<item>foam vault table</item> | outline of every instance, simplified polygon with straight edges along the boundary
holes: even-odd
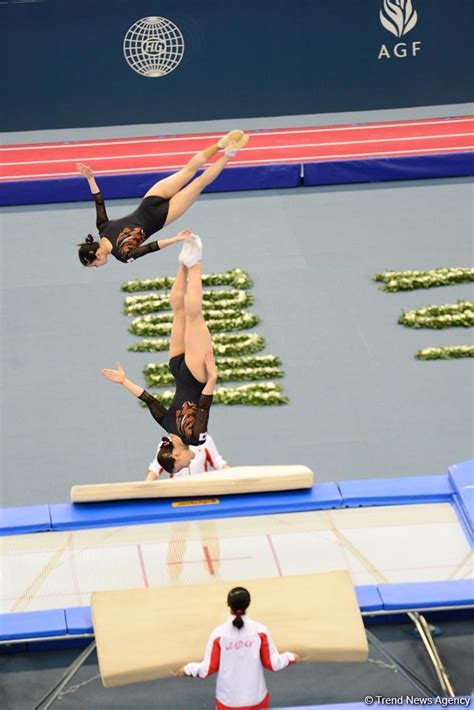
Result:
[[[100,671],[104,686],[109,687],[157,679],[169,675],[190,660],[201,660],[210,632],[226,618],[226,596],[233,583],[219,582],[211,585],[187,586],[97,592],[92,595],[92,614]],[[291,650],[301,655],[304,660],[323,662],[361,662],[368,658],[368,645],[361,614],[349,574],[343,571],[325,573],[243,581],[253,597],[249,615],[268,626],[279,651]],[[299,603],[288,605],[288,599],[297,599]]]

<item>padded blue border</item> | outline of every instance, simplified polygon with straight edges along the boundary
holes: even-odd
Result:
[[[307,163],[285,163],[268,165],[236,166],[224,171],[204,192],[212,192],[272,189],[306,186],[357,183],[449,177],[470,176],[474,174],[473,152],[467,152],[427,155],[389,157]],[[44,178],[32,180],[8,181],[0,183],[0,206],[7,206],[84,201],[91,201],[88,185],[81,176],[65,178]],[[153,183],[170,175],[170,171],[100,176],[100,187],[106,199],[141,197]]]
[[[385,610],[393,610],[408,609],[465,606],[474,606],[474,580],[457,580],[394,584],[382,584],[377,586]]]
[[[356,586],[355,590],[360,609],[362,613],[393,611],[401,612],[412,609],[426,609],[440,607],[474,606],[474,582],[470,580],[453,580],[455,581]],[[75,636],[83,634],[93,634],[91,611],[90,606],[0,615],[0,641],[9,641],[30,638],[52,637],[62,635]]]
[[[86,634],[93,633],[92,617],[91,612],[91,607],[87,606],[81,606],[83,607],[71,608],[73,607],[64,609],[67,632],[68,634],[73,635]]]
[[[338,484],[345,506],[349,507],[389,505],[412,504],[420,502],[426,503],[451,502],[454,493],[448,474],[435,475],[395,478],[339,481]]]
[[[135,524],[151,522],[174,522],[185,520],[236,517],[338,508],[343,507],[343,502],[337,484],[333,482],[319,484],[310,489],[281,492],[215,496],[220,503],[173,507],[173,500],[166,499],[138,500],[83,504],[58,504],[50,506],[52,530],[65,530]],[[181,503],[198,500],[213,500],[208,496],[184,498],[175,501]]]
[[[459,516],[464,527],[472,542],[474,542],[474,459],[473,459],[449,467],[449,478],[454,490],[454,499],[457,504]]]
[[[33,180],[7,181],[0,183],[0,206],[6,206],[84,201],[92,202],[90,192],[87,183],[81,176],[65,178],[45,178]],[[293,164],[279,164],[248,166],[237,166],[227,169],[210,185],[206,188],[205,192],[237,191],[299,187],[301,183],[301,167],[299,163]],[[100,176],[100,187],[105,199],[141,197],[150,187],[155,182],[171,175],[175,171],[163,171],[147,173],[135,173]]]
[[[47,505],[37,505],[22,507],[0,508],[0,536],[47,531],[51,530],[50,507]]]
[[[452,177],[470,176],[474,174],[474,153],[467,151],[466,152],[425,155],[372,158],[353,160],[343,160],[326,162],[304,163],[303,168],[304,172],[303,185],[308,186],[358,183]]]
[[[452,471],[449,475],[442,475],[318,483],[312,489],[280,492],[217,496],[218,503],[174,507],[173,502],[185,503],[199,501],[200,497],[185,498],[174,501],[169,499],[137,500],[82,504],[54,504],[47,506],[38,506],[0,509],[0,535],[8,535],[26,532],[81,529],[158,522],[163,522],[311,511],[347,507],[446,502],[452,503],[457,511],[469,542],[474,546],[474,536],[472,532],[472,515],[466,523],[466,514],[460,506],[460,483],[454,484]],[[474,460],[450,468],[469,472]],[[469,487],[467,495],[471,495]]]
[[[64,609],[49,610],[17,613],[0,614],[0,641],[14,640],[30,638],[61,636],[67,634],[65,611]]]

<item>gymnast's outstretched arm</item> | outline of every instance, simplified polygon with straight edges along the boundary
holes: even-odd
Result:
[[[104,199],[96,182],[94,176],[94,174],[91,168],[81,163],[77,163],[77,167],[79,171],[87,180],[96,205],[96,225],[99,233],[109,220],[106,211]]]
[[[101,370],[101,374],[109,380],[125,387],[131,394],[140,399],[147,404],[149,410],[155,420],[161,425],[163,419],[167,412],[167,410],[164,406],[142,387],[135,384],[126,377],[123,367],[117,361],[115,369],[105,369]]]
[[[125,258],[135,260],[155,251],[162,250],[171,245],[184,240],[188,237],[190,233],[189,230],[181,230],[178,234],[173,237],[166,239],[160,239],[127,251],[122,252]]]

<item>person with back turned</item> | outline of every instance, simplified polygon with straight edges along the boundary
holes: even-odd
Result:
[[[204,658],[201,662],[191,662],[179,669],[177,675],[203,678],[217,672],[216,697],[216,710],[258,710],[269,708],[270,697],[266,686],[263,669],[278,671],[300,661],[299,655],[291,652],[278,653],[267,628],[262,624],[249,618],[245,613],[251,600],[249,591],[242,587],[235,587],[228,593],[227,602],[230,609],[230,615],[225,623],[215,628],[211,634],[206,647]]]

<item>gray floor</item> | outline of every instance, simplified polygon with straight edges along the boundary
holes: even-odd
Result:
[[[272,697],[272,707],[296,706],[314,704],[325,704],[361,701],[367,696],[399,697],[409,695],[420,697],[419,693],[389,660],[370,646],[369,660],[362,664],[318,664],[302,663],[280,673],[266,673],[267,684]],[[55,707],[80,710],[97,708],[114,710],[135,707],[141,710],[193,710],[213,708],[215,676],[204,680],[178,679],[174,678],[113,689],[103,689],[98,674],[95,653],[69,685]],[[0,655],[0,672],[4,680],[0,688],[0,707],[4,710],[29,710],[60,678],[62,672],[78,655],[78,651],[49,651],[28,654]],[[451,622],[437,624],[443,633],[435,642],[458,695],[469,695],[473,688],[472,678],[473,622]],[[409,625],[370,628],[386,649],[407,665],[434,689],[439,689],[420,640],[414,638]]]
[[[430,181],[205,195],[175,227],[192,227],[205,241],[204,267],[207,272],[239,266],[249,271],[255,281],[255,310],[264,320],[257,330],[267,338],[267,351],[282,357],[286,374],[283,384],[292,404],[282,408],[215,407],[211,414],[211,432],[231,464],[302,463],[312,466],[321,480],[441,473],[451,464],[472,457],[472,361],[418,363],[413,356],[418,347],[469,342],[469,330],[415,331],[396,325],[399,310],[435,303],[450,302],[473,295],[469,284],[421,292],[385,294],[370,280],[374,272],[385,269],[419,269],[472,263],[471,182],[468,178]],[[126,352],[134,337],[127,333],[128,319],[122,314],[121,284],[125,279],[174,273],[177,251],[176,247],[125,266],[116,261],[100,269],[85,270],[78,262],[74,244],[93,227],[94,211],[90,203],[3,208],[2,271],[2,505],[65,501],[73,483],[129,480],[142,477],[161,433],[152,419],[126,392],[99,377],[99,369],[121,360],[131,378],[143,383],[141,372],[144,363],[164,357]],[[120,215],[136,204],[132,199],[111,203],[110,215]],[[14,235],[14,258],[10,257],[12,242],[4,236]]]
[[[439,473],[450,464],[472,456],[472,366],[469,361],[420,363],[412,358],[418,347],[469,342],[468,331],[432,332],[410,331],[395,325],[400,309],[470,297],[470,286],[394,295],[382,294],[370,280],[374,271],[471,264],[472,260],[471,180],[451,180],[240,193],[204,196],[175,227],[189,226],[204,237],[206,247],[204,263],[207,272],[238,266],[247,269],[255,280],[256,311],[264,320],[257,330],[267,338],[267,350],[283,358],[290,405],[280,409],[214,408],[210,427],[227,459],[233,464],[302,462],[313,466],[320,480]],[[73,245],[94,227],[94,210],[90,203],[0,209],[1,238],[1,443],[0,504],[6,506],[66,500],[72,483],[140,479],[154,450],[158,433],[153,421],[122,392],[99,378],[99,369],[120,359],[132,377],[141,382],[143,364],[163,357],[128,353],[127,319],[123,316],[120,286],[125,279],[172,273],[176,266],[177,248],[127,266],[115,262],[100,270],[85,270],[79,265]],[[247,119],[242,127],[303,125],[390,120],[469,114],[471,104],[385,111]],[[207,122],[0,134],[4,144],[67,139],[225,130],[230,122]],[[110,215],[121,215],[137,203],[133,200],[120,200],[109,205]]]
[[[290,405],[279,409],[214,408],[210,428],[228,460],[233,464],[299,462],[313,466],[319,480],[437,473],[472,454],[472,366],[470,362],[420,363],[413,359],[414,350],[427,345],[467,343],[469,332],[412,332],[395,325],[399,310],[473,296],[468,286],[392,295],[380,293],[370,279],[376,270],[468,265],[472,262],[471,180],[455,180],[243,193],[204,197],[175,228],[189,226],[205,239],[205,268],[208,272],[238,266],[249,270],[255,281],[256,311],[264,320],[257,330],[267,337],[267,350],[283,358]],[[172,273],[176,263],[176,250],[149,257],[127,268],[116,262],[101,270],[84,270],[77,261],[74,244],[93,227],[93,207],[88,204],[1,209],[1,280],[2,340],[1,347],[2,431],[1,506],[66,501],[71,484],[141,478],[152,454],[159,434],[153,421],[125,393],[99,378],[98,370],[120,358],[131,376],[141,381],[142,366],[155,357],[128,353],[127,319],[121,314],[122,297],[119,287],[124,279]],[[413,690],[401,675],[373,649],[368,664],[315,665],[303,664],[267,678],[275,706],[358,701],[368,694],[407,695]],[[92,659],[60,700],[65,708],[212,708],[214,679],[198,682],[174,679],[107,691],[102,688]],[[29,710],[73,659],[77,652],[54,651],[0,656],[0,709]],[[471,106],[444,106],[368,113],[251,119],[241,122],[244,127],[324,124],[464,114]],[[7,143],[227,129],[229,122],[31,132],[0,136]],[[445,623],[438,644],[459,694],[471,692],[472,623]],[[389,648],[433,684],[433,678],[420,643],[402,626],[376,629]],[[110,207],[110,214],[121,215],[136,201],[116,201]]]

